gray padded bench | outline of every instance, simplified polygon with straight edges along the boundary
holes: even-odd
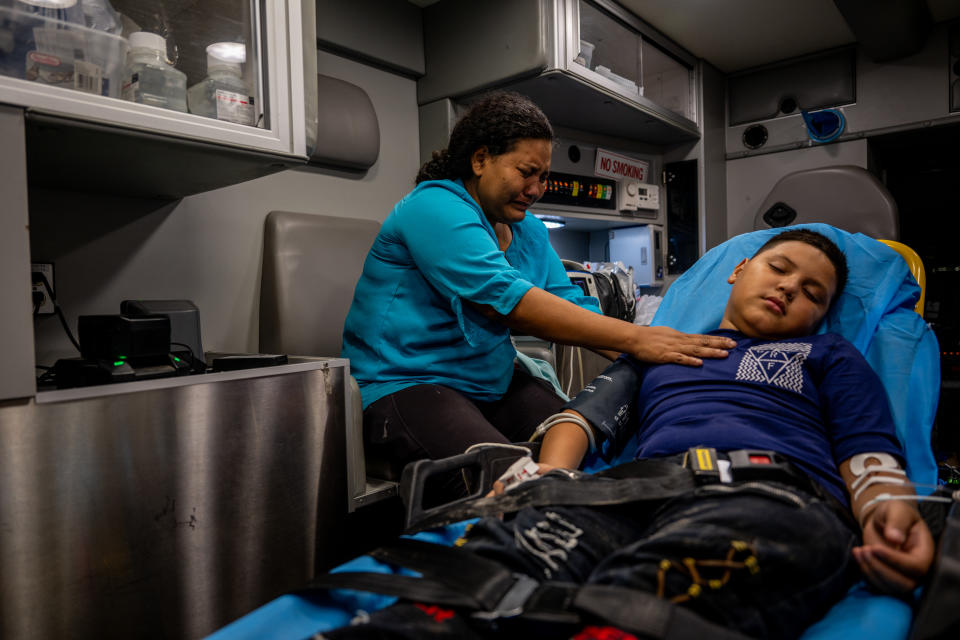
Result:
[[[261,352],[308,356],[339,356],[344,322],[366,256],[381,226],[377,221],[291,212],[273,211],[265,220],[260,302],[259,348]],[[351,390],[346,401],[346,464],[349,511],[396,494],[397,482],[368,477],[363,448],[362,413],[359,389],[350,375]]]

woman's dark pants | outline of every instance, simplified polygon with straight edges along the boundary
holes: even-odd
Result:
[[[381,474],[398,479],[404,465],[414,460],[443,458],[464,453],[469,446],[478,443],[505,443],[526,441],[545,418],[559,411],[564,403],[547,381],[533,377],[521,369],[515,369],[511,383],[503,396],[495,402],[474,401],[461,393],[445,386],[430,384],[412,386],[375,401],[364,412],[365,452],[375,470],[378,462],[385,467]],[[444,499],[454,499],[463,495],[464,489],[460,475],[450,477],[445,489],[441,490]]]

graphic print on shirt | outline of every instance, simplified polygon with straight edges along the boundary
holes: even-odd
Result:
[[[750,347],[742,358],[736,374],[736,379],[775,385],[802,394],[803,386],[802,365],[810,353],[812,345],[808,343],[771,343]]]

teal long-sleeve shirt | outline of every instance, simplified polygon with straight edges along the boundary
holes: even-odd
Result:
[[[493,227],[459,180],[424,181],[398,203],[384,223],[367,256],[344,327],[343,357],[349,358],[351,371],[360,385],[364,408],[383,397],[415,384],[437,384],[450,387],[478,401],[494,401],[502,396],[511,381],[515,354],[508,327],[477,312],[467,302],[490,306],[502,315],[508,315],[531,287],[538,287],[589,310],[599,313],[598,301],[571,284],[562,263],[549,243],[548,232],[540,220],[528,213],[522,221],[510,225],[514,236],[506,252],[500,250]]]

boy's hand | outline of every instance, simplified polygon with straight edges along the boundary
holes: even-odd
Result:
[[[931,566],[934,555],[934,543],[929,529],[914,506],[906,501],[892,500],[880,503],[867,517],[863,527],[863,546],[853,548],[853,554],[868,582],[881,592],[906,598],[921,582]]]
[[[486,497],[490,497],[504,494],[506,491],[506,485],[499,480],[494,482],[492,490],[488,493]],[[537,479],[551,470],[559,467],[552,465],[539,462],[536,477],[530,478],[531,481]]]

